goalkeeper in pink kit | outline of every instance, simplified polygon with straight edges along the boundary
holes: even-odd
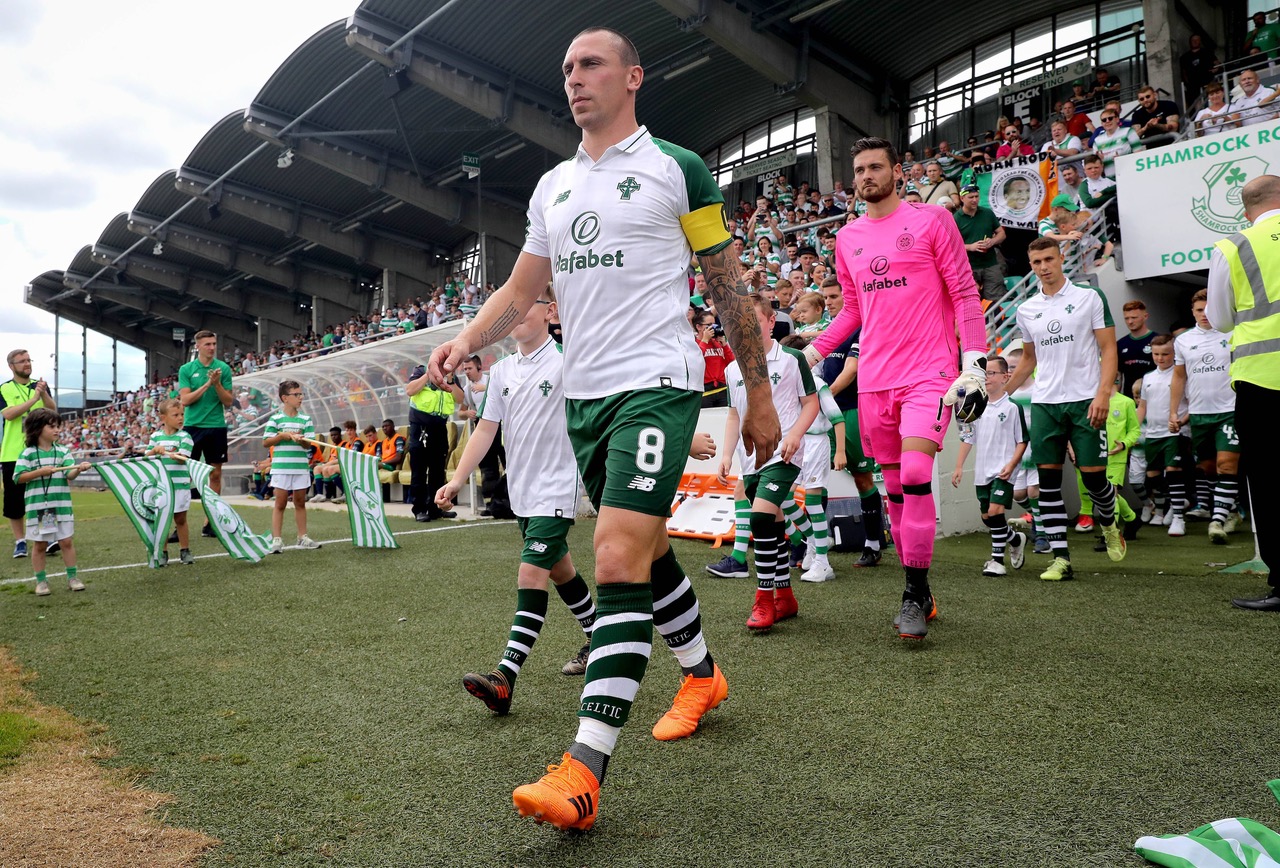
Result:
[[[961,236],[950,212],[939,206],[902,202],[895,189],[903,177],[895,147],[885,139],[870,137],[858,140],[852,148],[855,188],[869,206],[866,215],[840,229],[836,241],[836,270],[846,303],[838,316],[805,352],[813,365],[861,326],[861,354],[858,374],[860,434],[864,450],[882,466],[894,539],[906,574],[906,588],[895,624],[901,638],[922,640],[937,609],[927,581],[933,553],[937,516],[932,491],[934,458],[943,441],[952,411],[964,422],[979,417],[986,405],[985,327],[978,294]]]

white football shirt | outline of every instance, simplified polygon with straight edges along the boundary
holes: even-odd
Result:
[[[668,388],[703,391],[703,357],[686,317],[689,301],[688,270],[693,253],[713,253],[730,244],[721,191],[699,156],[653,137],[643,126],[593,161],[584,149],[543,175],[531,199],[524,252],[550,259],[564,335],[565,396],[576,399],[596,398],[639,389]]]
[[[489,381],[489,376],[488,372],[482,372],[478,383],[474,383],[464,374],[460,379],[464,400],[468,407],[477,411],[479,407],[483,402],[483,397]],[[474,389],[477,384],[482,387],[478,392]]]
[[[1024,342],[1033,342],[1037,366],[1032,402],[1042,404],[1054,404],[1090,400],[1096,396],[1101,375],[1100,352],[1094,330],[1115,327],[1105,300],[1093,287],[1072,284],[1068,281],[1058,292],[1050,296],[1040,292],[1025,300],[1017,310],[1016,319]]]
[[[811,426],[806,430],[806,435],[825,435],[834,428],[835,423],[844,421],[843,411],[837,403],[828,386],[819,375],[810,371],[819,397],[820,405],[820,410]]]
[[[806,359],[801,353],[772,340],[772,346],[766,355],[769,378],[772,385],[772,399],[780,422],[782,437],[776,450],[767,460],[757,465],[758,455],[747,455],[740,442],[735,450],[743,476],[757,473],[762,468],[781,461],[781,442],[798,421],[801,410],[800,399],[815,392],[814,379]],[[747,407],[747,389],[737,360],[725,367],[730,407],[741,410]],[[790,462],[800,467],[803,457],[803,450],[797,450]]]
[[[1168,416],[1170,411],[1172,378],[1175,367],[1171,366],[1167,371],[1155,370],[1149,372],[1142,377],[1142,387],[1141,394],[1146,406],[1146,411],[1142,429],[1143,437],[1148,440],[1163,439],[1178,436],[1169,430]],[[1177,411],[1180,418],[1188,413],[1188,404],[1185,393]]]
[[[1021,407],[1009,399],[1008,394],[1002,394],[998,400],[991,401],[981,417],[969,424],[960,426],[960,435],[962,442],[973,444],[975,460],[974,471],[976,485],[988,485],[995,479],[1012,458],[1018,444],[1029,441],[1027,424]]]
[[[1233,113],[1240,113],[1239,123],[1242,127],[1266,122],[1275,118],[1277,106],[1274,102],[1262,107],[1258,104],[1273,93],[1272,89],[1265,86],[1259,85],[1252,95],[1241,95],[1231,101],[1230,107]]]
[[[479,418],[502,424],[507,458],[507,478],[512,510],[520,517],[574,517],[579,499],[577,464],[568,436],[563,386],[563,358],[557,344],[549,335],[540,348],[527,357],[517,352],[498,361],[490,368],[488,389],[484,392]]]
[[[1204,329],[1197,326],[1177,336],[1174,343],[1175,365],[1185,365],[1187,378],[1185,394],[1192,414],[1203,415],[1235,412],[1235,394],[1230,384],[1230,335],[1212,328]]]

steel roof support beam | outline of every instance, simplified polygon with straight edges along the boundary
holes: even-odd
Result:
[[[316,297],[354,313],[351,303],[355,300],[356,284],[350,277],[311,267],[268,263],[273,251],[240,244],[233,238],[211,234],[185,224],[171,223],[163,231],[165,245],[216,263],[233,272],[243,272],[284,288]],[[137,235],[151,236],[159,221],[136,214],[129,214],[127,227]]]
[[[428,212],[460,223],[473,231],[480,231],[475,196],[444,188],[424,186],[412,173],[390,165],[385,166],[363,154],[316,139],[296,141],[292,146],[295,154],[337,173],[405,201]],[[512,243],[523,243],[526,219],[525,214],[514,208],[489,201],[484,204],[484,230]],[[279,141],[280,128],[263,120],[251,118],[245,121],[246,131],[269,141]]]
[[[58,293],[40,286],[33,286],[26,300],[28,304],[97,331],[109,337],[137,346],[142,335],[142,327],[129,327],[105,314],[94,304],[87,305],[77,302],[63,304],[53,300]]]
[[[408,246],[359,229],[344,233],[338,232],[329,227],[341,216],[280,199],[274,199],[250,188],[224,181],[220,207],[225,210],[328,249],[352,259],[359,265],[367,265],[380,269],[391,269],[410,275],[423,282],[430,282],[435,269],[430,255],[419,247]],[[201,180],[185,170],[180,170],[174,186],[186,195],[199,196],[205,187]]]
[[[139,283],[157,285],[177,292],[186,297],[216,305],[234,312],[272,320],[296,328],[306,326],[306,318],[300,315],[297,303],[261,292],[244,289],[219,289],[217,284],[166,262],[133,253],[119,260],[114,267]],[[123,251],[97,245],[91,254],[95,265],[108,264],[117,259]]]
[[[807,60],[804,82],[797,79],[799,48],[783,39],[754,29],[751,15],[722,0],[703,2],[699,0],[654,0],[657,4],[681,21],[706,14],[697,30],[775,84],[781,92],[789,92],[816,110],[828,106],[858,130],[881,135],[890,135],[890,119],[876,113],[876,95],[826,64],[811,58]]]
[[[168,320],[176,325],[195,330],[208,329],[231,341],[251,348],[256,342],[256,332],[248,322],[216,314],[196,311],[183,311],[171,304],[143,291],[138,287],[132,287],[137,293],[108,286],[101,283],[95,283],[89,291],[105,300],[137,311]],[[70,288],[80,290],[92,275],[66,272],[63,283]]]
[[[403,68],[410,80],[478,114],[563,157],[572,156],[581,140],[581,134],[575,125],[558,120],[547,111],[515,97],[519,95],[519,87],[503,78],[485,76],[479,79],[469,76],[450,60],[466,61],[460,58],[446,58],[439,56],[449,52],[426,47],[416,38],[413,43],[414,52],[411,58],[398,51],[389,56],[383,53],[391,42],[367,32],[357,22],[347,34],[347,45],[393,69]],[[566,99],[562,96],[551,105],[566,106]],[[452,69],[440,65],[441,60],[447,63]]]

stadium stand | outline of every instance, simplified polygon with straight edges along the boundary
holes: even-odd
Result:
[[[177,169],[163,173],[64,268],[37,275],[27,289],[27,303],[148,351],[149,384],[80,419],[80,447],[105,455],[128,449],[151,423],[147,406],[190,352],[189,335],[211,328],[237,377],[255,380],[230,414],[231,430],[250,438],[267,407],[274,367],[326,365],[336,356],[407,338],[467,315],[509,271],[523,239],[525,203],[542,171],[577,150],[578,133],[568,122],[558,74],[541,46],[566,43],[586,21],[521,8],[503,33],[491,33],[481,12],[452,1],[365,0],[350,18],[323,28],[288,56],[245,109],[231,112],[211,128]],[[700,152],[726,193],[744,264],[760,268],[783,310],[833,272],[834,236],[863,212],[844,155],[861,134],[883,134],[905,146],[904,170],[921,199],[956,203],[954,193],[985,171],[1009,125],[1035,151],[1049,144],[1059,119],[1081,140],[1081,154],[1055,148],[1058,173],[1087,188],[1081,159],[1094,149],[1102,103],[1118,98],[1121,130],[1135,123],[1141,87],[1152,84],[1158,107],[1181,108],[1176,137],[1216,132],[1241,119],[1196,127],[1206,83],[1224,84],[1223,112],[1243,107],[1261,119],[1275,77],[1269,12],[1251,22],[1228,15],[1190,23],[1176,4],[1111,0],[1064,9],[1046,0],[1023,3],[1016,16],[977,22],[966,10],[930,3],[924,8],[936,37],[902,52],[898,41],[873,38],[848,4],[799,0],[786,6],[750,0],[706,14],[694,0],[664,0],[655,7],[620,9],[614,22],[640,45],[650,85],[642,92],[642,115],[654,129]],[[1124,244],[1111,257],[1067,256],[1072,278],[1096,283],[1116,308],[1131,297],[1146,297],[1155,316],[1172,321],[1183,308],[1176,285],[1138,289],[1124,279]],[[997,251],[1008,291],[986,307],[991,348],[1008,346],[1013,312],[1036,285],[1026,276],[1025,247],[1035,232],[1010,229]],[[1085,208],[1079,247],[1118,241],[1123,184],[1112,202]],[[342,400],[394,403],[388,383],[403,373],[376,363],[379,373]],[[699,94],[733,93],[732,111],[705,111]],[[1258,90],[1239,87],[1240,72],[1258,73]],[[349,388],[332,378],[311,392]],[[703,300],[692,275],[691,301]],[[1142,135],[1143,148],[1166,142]],[[520,35],[537,30],[537,45]]]

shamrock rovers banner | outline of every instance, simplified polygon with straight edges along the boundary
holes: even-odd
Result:
[[[1248,227],[1242,199],[1243,185],[1260,175],[1280,173],[1280,122],[1273,120],[1116,158],[1119,214],[1124,240],[1125,278],[1132,279],[1207,269],[1215,242]]]
[[[378,461],[375,457],[352,449],[340,448],[337,452],[340,471],[347,494],[347,508],[353,544],[358,547],[391,548],[399,547],[388,526],[381,498],[381,488],[378,476]]]
[[[199,492],[202,505],[217,538],[232,557],[253,562],[257,562],[267,555],[271,541],[270,534],[255,535],[236,512],[210,486],[211,466],[195,459],[186,462],[193,485]]]
[[[148,566],[158,568],[160,555],[164,550],[173,514],[174,501],[172,483],[160,459],[150,458],[107,462],[95,466],[138,533],[148,553]]]
[[[1031,156],[1006,159],[974,171],[974,179],[979,188],[980,196],[979,204],[994,211],[1001,224],[1006,227],[1035,230],[1040,219],[1049,214],[1049,204],[1057,192],[1057,181],[1054,161],[1045,153]]]

